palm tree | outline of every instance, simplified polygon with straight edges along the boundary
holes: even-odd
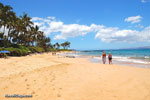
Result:
[[[60,48],[60,44],[58,42],[54,45],[56,45],[56,49],[59,49]]]
[[[36,47],[37,46],[41,47],[45,49],[45,51],[49,48],[59,49],[61,45],[62,47],[63,45],[64,49],[70,47],[70,42],[67,41],[61,44],[57,43],[53,45],[49,42],[51,41],[49,37],[46,37],[42,31],[39,31],[39,27],[36,25],[35,27],[34,25],[32,21],[31,22],[31,17],[29,16],[25,13],[24,12],[22,16],[17,17],[15,12],[12,11],[12,7],[8,5],[3,5],[4,4],[0,3],[0,28],[4,28],[3,29],[0,33],[0,46],[6,46],[10,44],[10,43],[14,45],[14,44],[18,46],[18,45],[29,46],[34,46],[34,43]],[[6,29],[8,30],[8,34],[6,34]]]
[[[9,21],[8,18],[9,20],[9,11],[10,13],[12,9],[13,8],[8,5],[4,6],[3,4],[0,4],[0,10],[1,8],[0,13],[1,11],[0,16],[1,21],[0,25],[2,28],[2,25],[4,29],[3,30],[4,34],[5,32],[6,28]]]
[[[0,29],[3,25],[3,20],[4,22],[3,18],[3,14],[5,14],[3,12],[4,6],[1,2],[0,5]]]
[[[65,49],[69,48],[70,46],[70,42],[67,41],[61,44],[61,46]]]
[[[10,41],[9,41],[7,36],[5,35],[3,34],[5,33],[0,33],[0,47],[9,47],[10,43]]]
[[[34,42],[38,41],[38,34],[40,34],[39,27],[37,25],[34,27],[32,27],[32,38],[31,36],[32,40],[31,43],[33,47]]]
[[[24,12],[23,16],[20,16],[21,20],[21,31],[20,29],[22,35],[23,33],[24,37],[22,38],[21,39],[23,40],[20,42],[27,46],[29,46],[30,42],[30,37],[32,33],[31,30],[32,25],[33,27],[33,22],[32,22],[30,17],[25,13]]]
[[[8,32],[8,38],[11,42],[12,37],[13,37],[11,33],[14,29],[15,27],[16,18],[16,14],[12,11],[10,11],[9,14],[8,22],[7,26]]]
[[[54,44],[52,45],[53,49],[56,49],[56,44]]]

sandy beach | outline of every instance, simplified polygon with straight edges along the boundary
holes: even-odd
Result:
[[[150,100],[150,69],[146,68],[140,68],[124,66],[116,65],[115,64],[111,65],[106,64],[106,65],[101,64],[97,63],[92,63],[86,58],[68,58],[53,56],[49,53],[50,54],[39,54],[30,56],[20,57],[11,57],[7,59],[0,59],[0,100],[58,100]],[[16,94],[21,95],[32,95],[32,98],[6,98],[5,95],[12,95]]]

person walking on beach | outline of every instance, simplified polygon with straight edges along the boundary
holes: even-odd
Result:
[[[112,64],[112,56],[110,52],[109,52],[108,56],[109,64]]]
[[[102,59],[104,65],[106,62],[106,54],[103,50]]]

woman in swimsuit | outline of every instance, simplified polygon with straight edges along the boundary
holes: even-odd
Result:
[[[110,52],[108,56],[109,64],[112,64],[112,56]]]

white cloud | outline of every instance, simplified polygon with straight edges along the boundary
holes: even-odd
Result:
[[[87,33],[92,31],[91,27],[89,26],[84,25],[74,24],[64,25],[64,23],[58,31],[62,32],[61,33],[61,34],[55,36],[54,39],[65,39],[69,37],[83,36],[87,34]]]
[[[132,24],[137,23],[139,23],[141,21],[142,17],[140,16],[132,16],[125,19],[126,22],[131,22]]]
[[[144,28],[144,26],[140,24],[136,25],[135,24],[135,28],[142,28],[140,29]]]
[[[59,26],[59,29],[58,27],[53,30],[53,32],[60,32],[62,33],[57,35],[53,38],[56,39],[66,39],[70,37],[84,36],[85,35],[90,32],[95,32],[104,27],[103,25],[99,25],[91,24],[90,26],[77,24],[67,24],[69,25],[60,24],[63,26]],[[52,26],[50,26],[54,28],[51,29],[53,29],[55,28]]]
[[[43,18],[35,17],[34,18],[33,16],[32,21],[43,20],[45,20]]]
[[[142,3],[150,3],[150,0],[141,0]]]
[[[46,19],[40,20],[43,18],[35,18],[37,19],[36,21],[34,17],[34,21],[37,25],[38,22],[41,26],[40,27],[41,32],[42,31],[44,31],[45,34],[48,35],[52,33],[57,33],[54,37],[54,39],[63,39],[72,38],[80,36],[84,36],[89,33],[95,34],[95,39],[99,39],[104,42],[138,42],[136,41],[140,42],[144,41],[146,42],[150,42],[149,37],[150,39],[150,27],[147,27],[140,31],[128,29],[123,29],[121,30],[117,27],[107,27],[103,25],[99,25],[93,24],[89,25],[71,24],[65,24],[61,21],[56,21],[56,19],[48,18],[44,18]],[[139,24],[138,26],[137,24],[137,28],[142,27],[143,29],[143,26]]]
[[[145,42],[150,42],[149,37],[150,39],[150,27],[146,27],[145,29],[141,31],[133,30],[121,30],[114,28],[109,28],[111,29],[106,28],[101,31],[100,31],[96,34],[95,38],[99,38],[100,39],[104,42],[131,42],[129,43],[138,42],[136,41],[141,42],[147,41]]]
[[[45,24],[42,22],[34,22],[34,25],[41,26]]]
[[[142,3],[146,3],[146,0],[141,0]]]
[[[32,17],[32,21],[41,22],[41,21],[47,23],[51,22],[51,20],[55,20],[55,17],[50,17],[50,16],[46,18],[34,17]]]
[[[55,17],[49,17],[51,16],[47,17],[49,19],[55,19]]]

